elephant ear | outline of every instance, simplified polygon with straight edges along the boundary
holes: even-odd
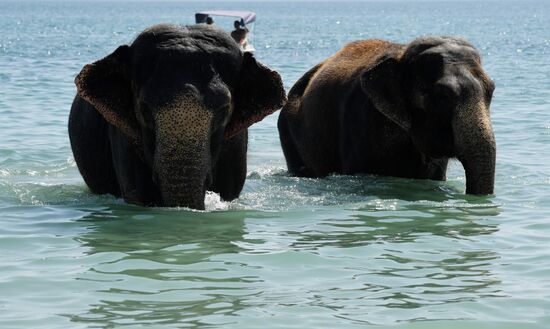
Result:
[[[127,136],[132,143],[137,143],[140,138],[137,121],[133,112],[133,105],[131,88],[127,69],[130,57],[130,49],[126,44],[117,48],[113,53],[102,59],[91,64],[86,64],[75,79],[78,95],[91,104],[104,117],[106,121],[115,126]]]
[[[361,76],[361,87],[365,93],[369,96],[376,108],[383,114],[406,131],[409,131],[411,127],[411,117],[407,110],[405,103],[405,95],[402,89],[400,80],[404,79],[400,72],[398,60],[393,57],[389,57],[383,59],[375,65],[365,70]]]
[[[280,75],[276,72],[271,70],[256,60],[250,52],[244,52],[242,67],[239,77],[233,96],[234,100],[234,108],[233,113],[225,131],[225,138],[230,139],[253,124],[262,120],[263,118],[281,108],[286,101],[286,95]]]

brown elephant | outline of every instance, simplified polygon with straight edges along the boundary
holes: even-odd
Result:
[[[356,41],[347,45],[331,57],[314,67],[297,81],[290,91],[288,101],[281,111],[278,122],[280,137],[289,172],[297,176],[322,177],[330,173],[354,174],[363,173],[422,179],[445,180],[448,160],[455,157],[462,163],[466,174],[466,194],[493,194],[494,186],[496,146],[489,111],[495,84],[482,69],[479,52],[466,40],[456,37],[423,37],[405,45],[379,40]]]
[[[247,127],[280,108],[287,98],[279,74],[258,63],[251,53],[243,53],[227,33],[215,27],[202,24],[195,26],[157,25],[143,31],[130,46],[124,45],[105,58],[84,67],[75,80],[78,91],[72,106],[69,119],[69,135],[75,160],[86,183],[94,193],[109,193],[136,204],[163,206],[181,206],[204,209],[205,190],[217,191],[224,200],[238,198],[246,177]]]

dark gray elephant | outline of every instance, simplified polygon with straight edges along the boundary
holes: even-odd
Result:
[[[479,52],[464,39],[453,37],[428,37],[417,39],[405,46],[380,40],[369,40],[350,43],[334,55],[310,70],[290,89],[288,101],[280,113],[278,125],[282,146],[290,173],[300,176],[321,177],[333,172],[346,174],[365,173],[412,178],[445,180],[448,160],[455,157],[462,163],[466,174],[466,192],[470,194],[493,194],[494,186],[496,146],[490,119],[489,110],[495,83],[483,72]]]
[[[73,103],[69,119],[69,135],[75,160],[86,183],[94,193],[108,193],[122,197],[130,203],[161,206],[182,206],[203,209],[206,189],[218,192],[224,200],[237,198],[243,186],[246,174],[247,128],[282,106],[286,98],[279,74],[258,63],[250,53],[243,53],[227,33],[217,28],[205,25],[188,26],[170,25],[157,25],[143,31],[130,46],[123,45],[107,57],[84,67],[75,80],[78,91]]]

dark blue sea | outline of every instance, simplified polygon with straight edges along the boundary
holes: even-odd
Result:
[[[358,1],[308,2],[66,1],[0,1],[0,328],[33,328],[465,328],[550,328],[550,5],[548,1]],[[481,51],[484,67],[497,85],[491,110],[498,151],[495,196],[477,197],[464,195],[465,176],[461,163],[452,161],[446,183],[371,176],[332,176],[323,180],[288,177],[276,127],[277,112],[251,128],[247,183],[239,200],[222,202],[217,194],[207,194],[207,211],[138,207],[110,196],[91,195],[78,172],[69,145],[66,119],[76,90],[73,81],[80,69],[133,39],[144,28],[160,22],[192,24],[196,10],[237,9],[257,12],[253,42],[258,60],[281,72],[287,91],[302,74],[350,41],[377,37],[405,44],[421,35],[463,35]]]

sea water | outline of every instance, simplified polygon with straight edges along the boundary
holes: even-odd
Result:
[[[215,328],[364,328],[368,327],[423,328],[550,328],[550,7],[547,2],[501,1],[266,2],[108,1],[0,1],[0,328]],[[461,35],[480,49],[486,71],[497,83],[491,112],[498,147],[495,196],[480,197],[464,195],[465,176],[460,162],[451,162],[446,183],[372,176],[332,176],[325,179],[294,178],[287,175],[276,128],[277,112],[251,128],[247,182],[239,200],[227,203],[214,194],[207,194],[207,211],[138,207],[108,195],[91,195],[80,176],[70,150],[66,122],[75,90],[73,79],[83,66],[112,52],[120,44],[130,43],[142,29],[158,22],[191,24],[196,10],[233,9],[256,11],[258,17],[253,39],[257,59],[281,73],[287,91],[303,73],[353,39],[380,38],[406,43],[421,35]]]

